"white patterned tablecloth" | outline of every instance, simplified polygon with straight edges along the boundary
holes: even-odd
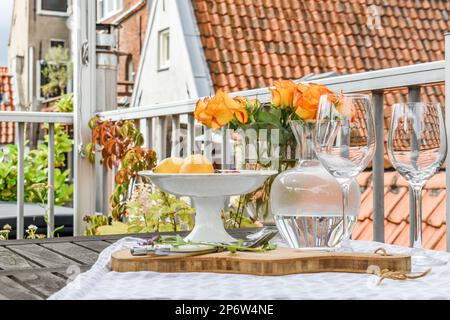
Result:
[[[105,249],[100,255],[97,261],[90,270],[77,276],[71,283],[53,295],[48,299],[197,299],[201,300],[216,299],[249,299],[253,300],[272,299],[450,299],[450,261],[446,266],[433,267],[432,272],[422,279],[403,281],[385,280],[380,286],[376,285],[378,277],[370,274],[328,273],[303,274],[283,276],[257,276],[207,273],[166,273],[144,272],[122,273],[112,272],[110,268],[110,261],[111,253],[117,250],[135,245],[141,239],[131,238],[124,238]],[[352,246],[355,251],[372,252],[379,247],[383,247],[390,253],[409,253],[408,248],[365,241],[352,241]],[[450,253],[427,251],[430,255],[449,261]],[[422,271],[425,269],[413,268],[413,271]]]

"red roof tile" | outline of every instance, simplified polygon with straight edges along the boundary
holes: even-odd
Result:
[[[438,0],[422,0],[418,6],[415,1],[402,1],[388,0],[379,5],[382,29],[369,29],[368,24],[367,1],[354,0],[317,2],[311,1],[285,0],[281,1],[193,0],[194,9],[201,36],[207,62],[211,71],[215,73],[221,69],[217,66],[225,61],[226,57],[234,57],[230,62],[240,66],[246,81],[237,80],[233,77],[212,76],[215,89],[223,88],[229,91],[236,91],[271,85],[280,78],[298,78],[311,72],[320,73],[332,71],[343,73],[352,73],[444,59],[444,32],[450,30],[450,19],[446,19],[444,12],[450,13],[450,1]],[[223,38],[230,42],[227,46],[222,46]],[[253,59],[256,51],[260,59]],[[233,72],[222,70],[223,74]],[[277,55],[277,59],[270,55]]]
[[[409,210],[409,201],[408,184],[397,172],[386,172],[384,177],[385,183],[385,239],[386,243],[408,246],[410,237]],[[423,247],[438,250],[446,250],[446,243],[445,239],[446,233],[445,199],[446,195],[445,172],[441,171],[429,180],[423,191],[423,212],[422,216],[423,238]],[[358,182],[362,186],[363,190],[360,215],[358,217],[358,221],[353,233],[353,238],[360,240],[372,240],[373,234],[373,190],[371,182],[371,172],[364,172],[358,178]]]
[[[11,78],[6,67],[0,67],[0,111],[12,111],[14,103],[13,99],[11,83]],[[14,143],[14,123],[0,122],[0,144],[9,144]]]

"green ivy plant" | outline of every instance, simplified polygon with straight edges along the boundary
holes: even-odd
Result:
[[[55,104],[55,108],[57,112],[73,112],[73,99],[72,94],[65,94],[67,95],[63,95]]]
[[[47,185],[48,168],[48,135],[45,135],[45,144],[40,144],[36,150],[32,150],[26,153],[24,160],[24,175],[25,201],[41,203],[47,201],[47,193],[46,188],[41,188],[36,192],[35,184],[43,184]],[[55,204],[62,205],[72,200],[73,189],[73,185],[67,182],[70,172],[68,169],[64,170],[66,159],[65,153],[72,151],[72,140],[60,125],[55,127],[55,185],[53,186],[55,191]],[[0,149],[0,201],[17,201],[17,174],[18,154],[17,145],[7,145],[2,152]]]

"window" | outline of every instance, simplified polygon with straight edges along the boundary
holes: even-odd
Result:
[[[158,41],[158,69],[161,70],[165,70],[169,68],[170,64],[170,36],[169,29],[166,29],[159,32]]]
[[[50,47],[60,47],[64,48],[65,46],[65,41],[63,40],[51,39],[50,42]]]
[[[107,18],[113,16],[123,10],[123,0],[97,0],[97,20],[102,20]]]
[[[126,80],[129,81],[134,81],[135,74],[134,71],[134,66],[131,55],[127,58],[126,73]]]
[[[54,15],[58,15],[67,16],[68,14],[68,0],[39,0],[37,1],[38,9],[37,7],[38,14]]]
[[[38,60],[37,63],[37,71],[36,69],[37,77],[36,81],[38,97],[40,99],[48,99],[60,96],[67,93],[67,86],[62,89],[57,88],[51,93],[45,94],[42,87],[50,83],[50,79],[46,76],[45,71],[46,67],[50,64],[57,66],[54,62],[49,62],[42,60]],[[59,65],[58,68],[67,70],[67,65]]]
[[[126,65],[126,69],[125,80],[129,82],[134,82],[135,79],[134,66],[133,62],[132,57],[130,54],[127,58]],[[125,89],[126,93],[132,94],[133,88],[133,87],[134,86],[126,84],[128,85],[125,85]]]

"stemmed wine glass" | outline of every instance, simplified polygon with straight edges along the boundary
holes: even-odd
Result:
[[[363,94],[348,94],[339,96],[331,95],[325,95],[321,96],[317,115],[317,123],[315,137],[315,150],[319,160],[329,173],[336,178],[342,188],[343,202],[343,220],[342,224],[343,232],[340,247],[342,251],[352,251],[350,244],[350,239],[352,226],[349,226],[350,218],[348,210],[348,202],[349,188],[351,183],[367,166],[373,157],[375,146],[375,132],[372,105],[370,96]]]
[[[394,104],[393,108],[388,141],[388,154],[393,166],[408,182],[413,192],[415,213],[414,211],[415,220],[413,240],[412,260],[413,264],[423,266],[433,266],[445,264],[447,262],[427,256],[422,248],[422,189],[426,182],[439,170],[445,159],[447,151],[447,145],[446,132],[442,109],[440,103],[427,103],[415,102],[413,103],[402,103]]]

